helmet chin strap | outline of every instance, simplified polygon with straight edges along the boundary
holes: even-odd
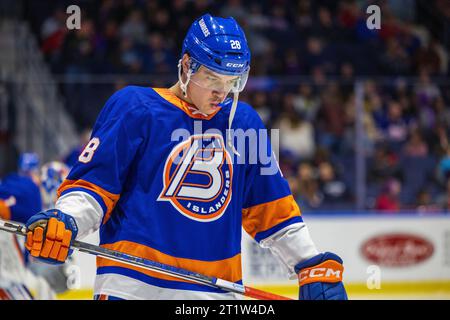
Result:
[[[192,74],[192,70],[193,69],[189,68],[186,74],[186,82],[183,82],[182,77],[182,59],[180,59],[178,63],[178,77],[181,89],[184,97],[187,98],[187,86],[190,80]]]
[[[232,124],[235,114],[237,106],[239,93],[238,91],[234,91],[233,94],[233,100],[230,112],[228,123],[228,130],[227,143],[230,148],[235,155],[240,156],[239,152],[235,149],[232,138],[231,133],[231,128]]]
[[[232,152],[238,156],[240,156],[239,152],[235,148],[232,140],[231,131],[232,124],[235,114],[237,107],[239,93],[237,90],[233,92],[233,100],[231,108],[228,122],[228,126],[227,145],[231,148]],[[191,67],[186,74],[186,82],[183,82],[182,77],[182,59],[180,59],[178,63],[178,77],[180,85],[183,94],[187,99],[187,86],[190,80],[192,73]]]

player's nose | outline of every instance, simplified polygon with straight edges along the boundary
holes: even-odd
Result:
[[[222,101],[225,96],[225,91],[219,90],[221,91],[217,90],[214,90],[212,93],[214,99],[216,100],[220,100]]]

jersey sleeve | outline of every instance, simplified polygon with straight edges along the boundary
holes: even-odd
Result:
[[[243,227],[249,235],[259,242],[269,237],[278,231],[283,229],[295,223],[303,222],[300,210],[292,195],[287,181],[282,175],[270,143],[270,139],[267,133],[267,131],[258,115],[253,111],[249,117],[251,126],[251,129],[256,129],[258,133],[256,144],[249,144],[249,156],[246,173],[246,192],[244,195],[244,203],[242,212],[243,216]]]
[[[94,199],[100,206],[103,212],[103,224],[107,221],[121,194],[128,173],[139,148],[146,136],[146,125],[149,121],[146,108],[133,98],[133,92],[124,88],[116,93],[108,100],[99,116],[93,129],[91,139],[79,156],[77,161],[66,179],[57,191],[60,198],[67,198],[67,194],[80,195],[80,192],[89,195],[89,199]]]

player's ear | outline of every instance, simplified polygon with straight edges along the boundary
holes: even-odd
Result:
[[[190,58],[188,54],[186,53],[185,53],[182,58],[182,62],[183,74],[185,75],[187,72],[189,68],[189,60]]]

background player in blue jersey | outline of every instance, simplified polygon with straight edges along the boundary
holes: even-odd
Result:
[[[347,299],[342,281],[343,269],[342,260],[334,253],[319,253],[311,239],[298,207],[279,169],[264,173],[267,165],[258,158],[251,162],[263,140],[260,136],[253,142],[246,141],[239,149],[231,132],[248,132],[265,129],[261,119],[249,105],[238,101],[238,95],[245,87],[250,66],[250,53],[243,31],[233,18],[219,18],[206,14],[194,22],[186,35],[179,64],[179,81],[170,88],[127,87],[114,94],[107,102],[95,124],[90,141],[80,155],[69,175],[60,188],[56,209],[40,212],[27,221],[28,233],[26,245],[32,256],[51,263],[62,263],[67,259],[71,242],[100,228],[100,246],[242,284],[241,255],[242,228],[262,246],[270,249],[287,268],[289,274],[298,277],[300,286],[300,299]],[[234,298],[231,293],[99,258],[94,293],[97,298],[146,299],[211,299]],[[275,162],[269,142],[262,149]]]
[[[44,164],[41,168],[39,157],[34,153],[28,152],[21,155],[18,162],[18,172],[9,174],[0,181],[0,219],[9,220],[24,223],[37,211],[52,207],[56,199],[56,190],[68,173],[68,168],[62,163],[55,161]],[[0,299],[55,299],[55,292],[60,293],[67,290],[67,277],[65,269],[69,264],[50,267],[29,257],[24,251],[22,238],[1,232],[0,237]]]
[[[23,153],[19,158],[18,165],[18,169],[17,173],[11,173],[7,175],[1,180],[0,187],[0,217],[3,219],[11,220],[25,223],[32,214],[37,210],[42,210],[42,200],[39,188],[40,180],[40,164],[39,157],[34,153]]]

